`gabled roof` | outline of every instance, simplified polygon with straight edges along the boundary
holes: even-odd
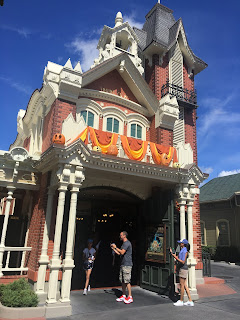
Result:
[[[234,194],[236,192],[240,191],[240,174],[235,174],[233,175],[232,175],[216,178],[213,179],[204,185],[200,188],[200,203],[204,203],[208,202],[217,201],[229,200]]]
[[[150,11],[146,16],[146,21],[144,25],[142,30],[137,28],[133,28],[139,39],[139,46],[142,51],[147,50],[153,43],[158,45],[165,52],[169,51],[174,44],[178,41],[179,36],[180,32],[183,39],[182,44],[182,49],[183,53],[187,58],[187,56],[196,64],[195,69],[195,75],[206,67],[208,67],[206,63],[194,54],[187,41],[186,35],[181,18],[177,21],[175,19],[173,15],[173,11],[162,5],[157,3]]]

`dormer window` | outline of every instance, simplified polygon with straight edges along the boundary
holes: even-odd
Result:
[[[139,125],[134,123],[132,124],[131,125],[131,137],[137,138],[138,139],[142,139],[142,127]]]
[[[84,110],[82,111],[81,112],[81,117],[82,115],[87,126],[94,127],[94,114],[90,111]]]
[[[112,117],[108,117],[107,119],[106,126],[106,130],[110,132],[119,133],[119,122],[116,118]]]

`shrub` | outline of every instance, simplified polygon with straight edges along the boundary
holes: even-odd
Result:
[[[3,305],[9,307],[36,307],[38,304],[38,296],[32,291],[30,286],[26,280],[22,278],[22,279],[15,281],[12,283],[6,285],[2,285],[0,288],[0,300]]]
[[[240,253],[238,248],[233,246],[229,246],[231,247],[217,247],[216,250],[215,254],[213,258],[214,258],[214,260],[218,261],[235,262],[239,262],[240,260]]]
[[[216,250],[216,247],[214,246],[207,245],[209,246],[202,246],[202,252],[204,253],[208,253],[212,256],[210,257],[213,258],[215,254]]]

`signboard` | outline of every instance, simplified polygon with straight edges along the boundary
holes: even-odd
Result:
[[[161,263],[166,263],[166,226],[162,224],[155,227],[149,227],[147,231],[147,244],[146,261],[149,261]]]

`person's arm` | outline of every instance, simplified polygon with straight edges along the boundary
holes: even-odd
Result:
[[[178,258],[179,257],[175,254],[173,254],[172,250],[170,247],[170,252],[173,257],[178,261],[183,264],[185,264],[188,254],[188,252],[186,252],[184,261]]]
[[[114,244],[111,244],[113,245],[111,246],[115,253],[119,255],[124,255],[126,251],[125,249],[121,249],[117,248],[118,247]]]

